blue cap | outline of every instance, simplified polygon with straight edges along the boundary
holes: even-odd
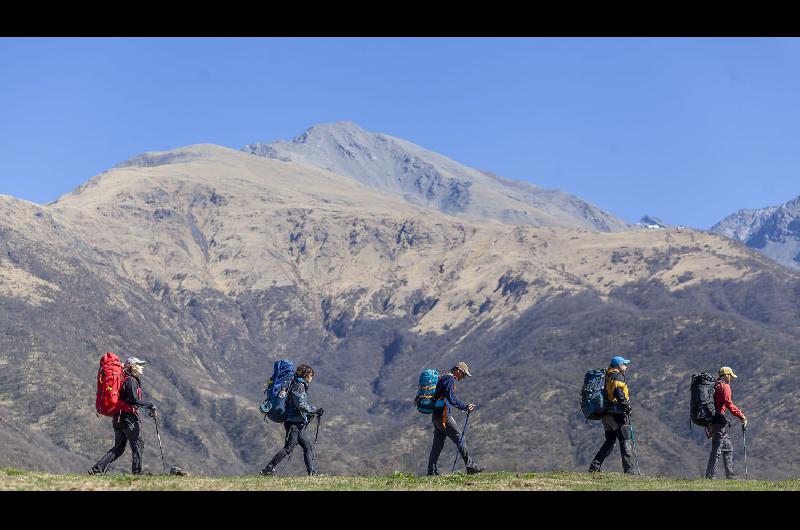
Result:
[[[623,358],[623,357],[620,356],[616,356],[612,358],[610,362],[610,366],[614,367],[619,366],[623,364],[628,364],[632,361]]]

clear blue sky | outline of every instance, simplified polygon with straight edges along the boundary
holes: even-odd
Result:
[[[705,229],[735,210],[780,204],[800,195],[800,39],[468,38],[257,38],[138,38],[0,38],[0,193],[47,204],[102,171],[141,152],[208,142],[238,149],[255,141],[290,140],[315,124],[349,119],[365,129],[404,138],[469,166],[575,194],[631,222],[648,213],[678,224]]]

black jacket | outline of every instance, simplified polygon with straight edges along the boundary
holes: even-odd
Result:
[[[142,407],[147,408],[153,406],[152,403],[141,401],[138,397],[140,393],[141,384],[138,378],[130,374],[126,374],[126,378],[120,388],[120,399],[132,407]]]
[[[287,400],[286,409],[286,418],[285,422],[301,423],[306,424],[310,421],[312,415],[316,412],[317,408],[309,404],[307,392],[308,384],[303,378],[295,377],[292,382]]]

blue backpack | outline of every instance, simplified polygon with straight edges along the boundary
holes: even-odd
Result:
[[[431,369],[427,369],[420,374],[418,385],[418,390],[415,398],[415,402],[418,412],[425,414],[431,414],[434,409],[434,402],[433,398],[439,378],[439,373],[435,370]]]
[[[268,385],[264,392],[266,394],[266,398],[259,407],[260,412],[265,415],[265,420],[269,419],[275,422],[281,423],[285,421],[286,417],[286,403],[290,387],[295,374],[295,367],[293,363],[287,360],[280,360],[275,362],[272,378],[268,381]]]
[[[590,370],[586,373],[581,393],[581,409],[588,423],[588,420],[600,420],[604,414],[608,407],[608,401],[605,394],[605,377],[606,371],[603,369]]]

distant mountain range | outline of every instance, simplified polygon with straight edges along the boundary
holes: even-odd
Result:
[[[727,217],[712,227],[711,231],[739,241],[784,265],[796,270],[800,270],[800,196],[782,205],[758,209],[743,209]]]
[[[710,449],[704,433],[687,425],[690,374],[730,365],[737,373],[733,400],[747,413],[750,477],[783,478],[800,474],[798,411],[800,368],[800,276],[739,243],[711,232],[679,228],[637,229],[567,193],[546,190],[471,169],[409,143],[346,123],[313,127],[292,143],[253,144],[241,151],[207,143],[140,155],[100,174],[47,206],[0,195],[0,465],[29,469],[83,471],[112,445],[111,421],[93,414],[98,358],[107,351],[145,359],[144,393],[158,403],[165,460],[195,474],[255,474],[283,443],[283,428],[263,421],[257,407],[274,362],[282,357],[315,366],[309,401],[326,409],[317,450],[320,472],[342,474],[425,473],[433,426],[412,406],[419,374],[425,368],[447,369],[466,359],[474,376],[459,384],[459,396],[480,406],[470,417],[469,444],[478,462],[493,470],[585,470],[603,440],[602,428],[581,416],[577,399],[585,370],[605,366],[615,354],[632,358],[629,374],[640,463],[644,473],[700,477]],[[152,421],[144,417],[145,471],[160,472],[161,463]],[[302,458],[295,456],[278,473],[303,474]],[[129,451],[112,468],[130,470]],[[617,454],[608,459],[607,470],[621,470]],[[740,433],[733,433],[739,463]]]

